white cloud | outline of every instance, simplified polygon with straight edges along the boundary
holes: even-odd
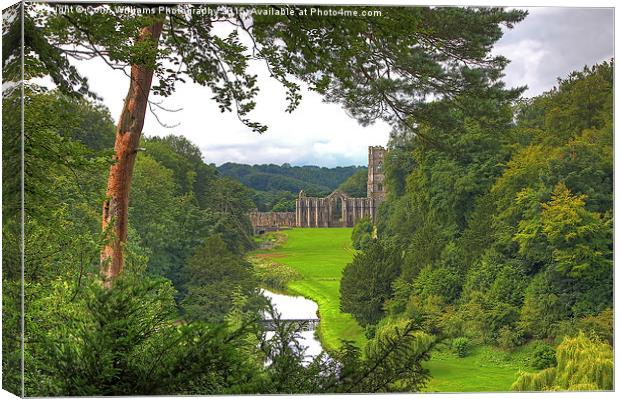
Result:
[[[532,39],[526,39],[513,43],[497,45],[492,52],[495,54],[500,54],[511,60],[510,64],[506,67],[504,80],[508,87],[515,87],[528,86],[528,92],[539,93],[545,88],[546,81],[545,76],[541,76],[540,71],[541,64],[545,61],[549,53],[544,44],[540,41]]]
[[[511,30],[507,30],[504,36],[495,46],[494,53],[504,55],[512,61],[505,71],[505,82],[510,86],[521,86],[527,84],[528,88],[524,95],[528,97],[535,96],[551,89],[557,82],[557,77],[565,77],[572,71],[581,69],[585,66],[608,60],[614,56],[614,16],[612,8],[549,7],[527,7],[529,15]]]

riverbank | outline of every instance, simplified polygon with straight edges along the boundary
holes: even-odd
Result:
[[[359,326],[351,315],[340,311],[340,279],[344,268],[352,259],[355,251],[351,246],[351,228],[314,228],[310,229],[295,229],[272,233],[265,238],[275,244],[271,248],[261,249],[252,252],[248,259],[264,272],[265,281],[271,282],[267,288],[289,294],[303,296],[318,303],[321,321],[318,332],[323,348],[328,351],[340,348],[342,339],[352,341],[361,349],[366,343],[363,328]]]

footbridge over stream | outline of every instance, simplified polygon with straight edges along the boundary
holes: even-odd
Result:
[[[311,331],[315,330],[318,326],[320,322],[320,318],[312,318],[310,319],[280,319],[279,323],[287,326],[293,324],[295,325],[295,328],[301,331]],[[272,319],[263,319],[263,326],[265,331],[276,331],[277,323]]]

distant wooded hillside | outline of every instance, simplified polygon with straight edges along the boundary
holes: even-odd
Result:
[[[229,177],[239,181],[248,187],[256,191],[254,198],[257,208],[262,211],[294,211],[294,201],[300,190],[304,190],[308,195],[317,196],[327,195],[338,187],[356,172],[365,171],[367,167],[352,166],[331,168],[315,166],[292,166],[288,164],[278,165],[273,164],[257,165],[251,165],[232,163],[225,163],[217,168],[220,175]]]

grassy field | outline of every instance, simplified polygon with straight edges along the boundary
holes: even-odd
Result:
[[[301,279],[288,282],[287,292],[298,294],[313,300],[318,304],[321,320],[319,331],[322,344],[326,350],[338,348],[342,339],[353,341],[361,347],[365,342],[363,331],[350,314],[342,313],[339,308],[339,286],[343,267],[353,259],[354,251],[351,246],[351,228],[311,228],[306,229],[297,229],[276,233],[286,235],[286,240],[280,240],[282,244],[273,249],[255,251],[251,256],[289,266],[299,273]]]
[[[307,228],[279,232],[266,237],[276,243],[275,248],[255,251],[250,255],[250,260],[272,267],[290,268],[291,270],[282,274],[288,276],[285,291],[291,294],[298,294],[318,302],[321,321],[319,328],[320,339],[326,350],[338,348],[342,339],[354,341],[359,347],[363,347],[366,341],[364,331],[350,315],[339,311],[339,284],[344,266],[351,261],[355,252],[350,245],[351,228]],[[491,347],[485,346],[474,348],[471,354],[464,358],[459,358],[444,348],[433,351],[431,360],[423,365],[430,370],[432,377],[425,391],[430,392],[455,392],[508,391],[519,370],[529,371],[523,351],[509,354]]]
[[[481,346],[473,349],[471,354],[461,359],[447,350],[433,351],[431,360],[423,365],[430,370],[431,380],[424,391],[429,392],[490,392],[509,391],[512,384],[516,379],[518,371],[533,371],[529,366],[528,349],[524,348],[513,353],[508,353],[489,346]]]

